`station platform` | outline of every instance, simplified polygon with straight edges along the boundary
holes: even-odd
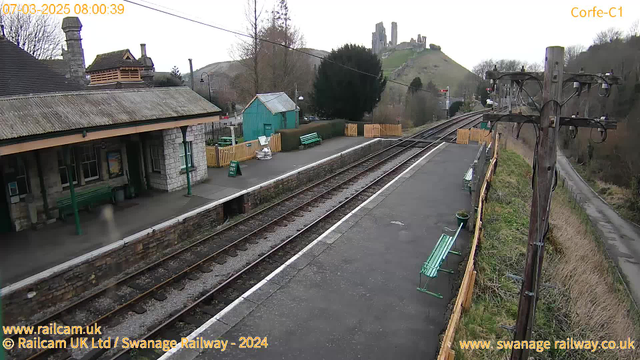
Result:
[[[275,153],[270,160],[250,160],[241,163],[242,176],[231,178],[227,176],[228,168],[209,168],[207,180],[192,187],[192,197],[185,197],[186,189],[169,193],[153,191],[114,206],[111,219],[105,219],[105,213],[100,207],[91,212],[81,211],[80,216],[83,235],[75,235],[75,226],[72,218],[65,222],[59,221],[37,230],[27,230],[15,233],[1,234],[0,242],[0,289],[16,282],[136,233],[210,203],[237,193],[370,141],[373,139],[358,137],[338,137],[323,141],[322,145],[299,151]]]
[[[344,218],[298,254],[189,336],[192,340],[199,338],[229,340],[226,351],[176,348],[163,355],[161,360],[258,359],[431,359],[436,357],[439,344],[438,336],[446,326],[448,304],[454,296],[461,257],[450,254],[443,267],[457,271],[454,275],[442,273],[430,282],[429,289],[443,294],[443,300],[418,291],[419,272],[445,227],[456,228],[455,211],[470,208],[470,194],[462,189],[462,178],[480,148],[475,145],[442,144],[385,188]],[[239,349],[239,338],[244,336],[268,338],[268,347],[260,349]],[[468,252],[471,233],[463,229],[454,248]]]

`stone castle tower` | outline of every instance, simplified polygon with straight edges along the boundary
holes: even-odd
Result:
[[[85,85],[89,84],[87,78],[85,71],[85,65],[84,52],[82,46],[82,41],[81,34],[82,25],[78,17],[67,17],[63,19],[62,25],[62,29],[65,34],[66,39],[67,49],[62,49],[63,58],[68,67],[68,77],[73,80],[81,84]]]

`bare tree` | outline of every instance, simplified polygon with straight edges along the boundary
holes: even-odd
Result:
[[[266,22],[267,26],[261,30],[261,39],[267,40],[270,43],[264,45],[262,49],[265,69],[262,73],[270,86],[269,91],[284,91],[292,95],[296,83],[300,87],[310,89],[312,70],[309,62],[305,55],[292,50],[301,48],[305,46],[304,39],[298,28],[291,25],[291,20],[286,0],[280,0],[276,9],[272,11],[270,19]],[[281,44],[284,46],[279,46],[275,44]]]
[[[260,65],[260,52],[261,48],[260,33],[261,28],[260,24],[263,10],[258,8],[258,0],[248,0],[245,15],[247,23],[247,32],[250,36],[250,39],[240,38],[239,42],[232,50],[232,56],[247,69],[247,73],[243,73],[236,83],[244,97],[248,97],[260,93],[261,89],[259,69]]]
[[[494,65],[496,64],[495,60],[491,59],[487,59],[482,61],[473,67],[472,72],[482,79],[484,79],[486,72],[493,69]]]
[[[596,34],[596,36],[594,39],[594,44],[597,45],[608,43],[612,43],[618,40],[622,40],[623,34],[621,30],[611,27]]]
[[[579,44],[575,44],[577,45],[572,45],[565,48],[564,57],[564,62],[565,66],[569,65],[569,63],[576,59],[579,55],[581,53],[585,51],[586,50],[584,46]]]
[[[640,27],[639,20],[635,20],[632,24],[628,30],[626,38],[629,39],[633,37],[638,36],[640,35],[639,28]]]
[[[535,62],[531,63],[526,63],[524,64],[526,72],[542,72],[544,69],[542,64],[538,62]]]
[[[51,59],[61,56],[61,47],[63,43],[63,34],[61,30],[60,25],[55,17],[48,15],[42,15],[24,14],[19,12],[4,15],[0,11],[0,23],[4,24],[5,28],[5,36],[12,42],[38,59]]]

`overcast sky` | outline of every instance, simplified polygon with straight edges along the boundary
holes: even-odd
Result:
[[[373,0],[363,1],[341,0],[289,0],[289,8],[294,25],[300,28],[306,40],[307,47],[329,51],[346,43],[353,43],[371,47],[371,35],[377,22],[383,21],[390,41],[392,20],[398,23],[398,42],[408,41],[419,33],[427,36],[427,43],[439,44],[445,53],[469,70],[481,60],[488,58],[509,58],[542,63],[546,46],[581,44],[588,46],[597,32],[610,27],[616,27],[626,32],[634,21],[640,17],[640,0],[597,1],[475,1]],[[188,72],[188,58],[192,58],[196,69],[212,62],[231,60],[230,49],[238,40],[236,36],[214,29],[182,20],[125,2],[124,15],[81,15],[83,44],[87,66],[91,63],[97,54],[127,48],[131,50],[136,57],[140,56],[140,43],[146,43],[148,55],[153,59],[157,71],[168,71],[176,64],[184,74]],[[140,0],[142,3],[225,28],[246,32],[245,8],[246,0],[155,0],[151,2]],[[572,8],[591,9],[595,5],[607,12],[611,7],[622,8],[622,17],[610,18],[574,18],[571,14]],[[265,14],[273,8],[277,0],[258,0]],[[118,3],[120,0],[105,0],[101,3]]]

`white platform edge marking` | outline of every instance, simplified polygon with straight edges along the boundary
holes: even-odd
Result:
[[[187,339],[193,340],[208,328],[250,295],[257,290],[301,256],[335,229],[365,205],[376,197],[392,184],[420,163],[433,152],[446,143],[441,143],[422,157],[369,198],[340,220],[299,252],[257,284],[247,291],[237,299],[222,310],[217,314],[187,336]],[[161,356],[158,360],[166,360],[182,348],[181,341],[174,347]]]
[[[0,297],[8,295],[20,289],[47,277],[54,275],[79,264],[99,256],[104,253],[118,248],[123,247],[135,242],[148,234],[180,222],[187,218],[198,214],[220,204],[261,188],[277,181],[295,174],[308,168],[313,167],[352,151],[370,144],[377,141],[385,141],[385,139],[376,138],[333,155],[284,174],[260,184],[233,194],[221,199],[205,205],[166,221],[126,237],[120,240],[102,247],[53,267],[0,289]]]

